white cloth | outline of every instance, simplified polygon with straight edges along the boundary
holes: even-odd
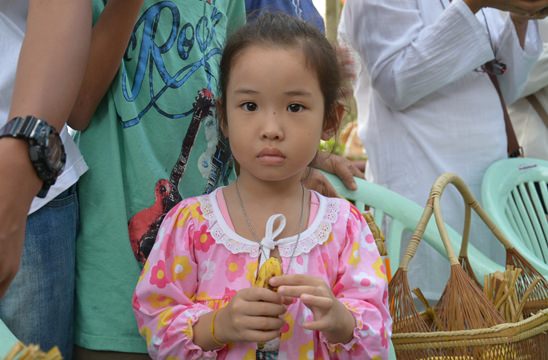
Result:
[[[418,0],[414,1],[388,0],[347,0],[345,11],[351,15],[345,23],[347,38],[359,53],[368,70],[360,74],[373,84],[363,139],[369,158],[366,173],[367,179],[387,187],[424,206],[434,180],[444,172],[454,172],[464,179],[478,199],[483,174],[491,163],[506,156],[506,138],[502,110],[498,96],[487,74],[474,70],[495,57],[507,65],[508,71],[498,79],[508,104],[518,97],[532,65],[539,54],[540,46],[537,27],[534,22],[530,23],[524,51],[520,47],[513,24],[507,14],[503,19],[495,9],[485,9],[474,15],[462,0],[447,1]],[[428,298],[437,299],[446,282],[449,271],[448,262],[428,246],[421,246],[417,255],[410,265],[409,274],[411,286],[420,287]],[[442,202],[445,221],[456,229],[462,232],[463,216],[463,202],[452,188],[447,190]],[[503,263],[503,248],[482,238],[478,227],[472,235],[472,243],[493,260]]]
[[[8,119],[9,109],[14,86],[17,63],[26,27],[26,21],[28,6],[28,0],[0,0],[0,104],[0,126],[4,125]],[[83,158],[68,132],[66,125],[60,133],[67,155],[66,164],[64,170],[55,183],[50,189],[46,197],[42,199],[36,197],[32,202],[29,214],[33,213],[74,184],[83,173],[87,170],[87,166]]]
[[[539,28],[543,43],[543,51],[538,61],[529,75],[527,83],[522,94],[522,98],[509,106],[509,114],[515,130],[518,141],[523,148],[525,156],[530,157],[548,160],[548,128],[538,114],[525,97],[534,94],[547,113],[548,111],[548,19],[544,19],[539,22]]]
[[[360,20],[356,18],[356,13],[351,10],[353,6],[349,5],[343,7],[338,28],[338,42],[346,47],[351,53],[353,62],[353,67],[352,71],[356,76],[352,84],[356,101],[357,113],[357,130],[358,136],[363,143],[365,136],[365,127],[366,121],[369,116],[369,105],[371,93],[370,78],[367,72],[367,67],[363,59],[359,54],[352,40],[351,32],[350,34],[346,25],[348,23],[351,28],[355,22]]]

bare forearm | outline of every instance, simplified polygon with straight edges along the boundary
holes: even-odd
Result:
[[[198,322],[194,325],[193,330],[194,335],[193,342],[200,347],[205,351],[209,351],[221,348],[221,345],[217,344],[213,338],[211,332],[211,326],[213,318],[213,311],[203,315],[199,318]],[[217,340],[222,341],[217,337],[221,336],[222,325],[220,326],[220,321],[219,316],[222,310],[218,310],[217,316],[215,320],[215,336]]]
[[[99,103],[106,93],[118,70],[129,41],[137,16],[144,0],[110,0],[107,4],[99,19],[93,28],[90,54],[84,78],[74,107],[72,111],[68,122],[73,128],[81,130],[86,128]]]
[[[31,0],[29,6],[26,35],[21,51],[18,65],[16,79],[10,112],[10,118],[16,116],[33,115],[45,119],[53,126],[60,130],[64,124],[72,108],[83,77],[88,55],[91,30],[91,6],[89,0],[57,0],[53,1]]]
[[[338,323],[338,328],[333,331],[329,332],[325,332],[324,335],[328,342],[332,344],[339,344],[337,343],[345,344],[352,340],[354,330],[356,326],[356,320],[352,314],[343,304],[339,302],[340,308],[340,316],[338,317],[340,320]]]
[[[45,119],[53,126],[60,130],[64,124],[72,107],[83,76],[86,60],[88,56],[91,28],[91,6],[89,0],[57,0],[53,1],[31,0],[29,4],[26,33],[19,59],[9,117],[32,115]],[[33,198],[37,193],[42,184],[30,162],[28,146],[24,141],[2,137],[0,141],[0,173],[4,175],[0,179],[0,247],[4,250],[0,255],[0,298],[18,269],[20,256],[23,244],[26,216]]]

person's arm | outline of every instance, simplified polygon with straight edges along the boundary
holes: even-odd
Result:
[[[548,0],[468,0],[464,0],[469,7],[471,11],[475,13],[484,8],[489,7],[509,12],[521,47],[524,49],[529,20],[534,19],[542,19],[548,15]]]
[[[26,34],[19,59],[14,90],[8,120],[16,116],[33,115],[45,120],[60,131],[65,123],[74,103],[83,75],[88,55],[91,29],[91,6],[89,0],[62,0],[52,1],[30,0],[28,13]],[[0,141],[0,177],[0,245],[0,296],[3,295],[18,269],[23,242],[26,218],[33,198],[38,193],[42,184],[30,162],[28,145],[25,141],[3,137]]]
[[[367,1],[348,1],[346,6],[351,6],[355,17],[363,20],[348,24],[352,40],[360,54],[366,61],[373,87],[386,104],[393,110],[402,111],[429,95],[469,73],[494,57],[488,35],[483,24],[476,18],[473,7],[462,0],[453,0],[433,22],[426,22],[416,1],[384,0],[369,0]],[[509,0],[512,5],[520,0]],[[442,6],[436,2],[433,6]],[[488,2],[484,0],[480,4]]]
[[[194,327],[199,323],[211,325],[211,309],[207,306],[191,300],[198,291],[198,265],[193,254],[195,250],[192,244],[194,240],[193,234],[204,224],[198,220],[198,212],[195,199],[184,200],[166,215],[159,230],[159,235],[144,267],[135,290],[133,301],[133,308],[140,333],[146,340],[148,351],[162,359],[170,357],[181,359],[206,357],[213,358],[216,352],[207,350],[220,350],[209,336],[209,326],[205,330],[207,346],[204,346],[204,336],[200,337],[202,341],[199,346],[194,340]],[[163,341],[151,341],[157,339]]]
[[[68,120],[68,124],[77,131],[86,129],[99,103],[106,93],[118,70],[123,56],[125,52],[138,14],[144,0],[109,0],[93,29],[90,53],[84,78],[74,107]]]

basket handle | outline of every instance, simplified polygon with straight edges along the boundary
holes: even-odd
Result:
[[[471,218],[471,208],[475,211],[495,236],[507,250],[513,248],[510,242],[500,230],[492,221],[480,205],[462,179],[453,173],[445,173],[436,179],[433,185],[425,208],[404,255],[400,267],[407,272],[409,262],[413,257],[424,234],[427,225],[433,213],[434,215],[437,227],[451,265],[459,264],[458,258],[455,256],[443,219],[441,212],[440,199],[443,192],[448,184],[453,184],[457,189],[463,198],[465,205],[465,217],[461,248],[459,256],[466,256],[468,247]]]

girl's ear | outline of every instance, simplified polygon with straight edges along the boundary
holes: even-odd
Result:
[[[337,101],[332,110],[327,116],[325,123],[326,123],[326,127],[323,128],[321,139],[324,140],[328,140],[336,135],[337,131],[346,111],[343,102]]]
[[[225,138],[228,138],[228,133],[226,117],[225,109],[223,105],[224,105],[221,99],[217,99],[216,103],[217,119],[218,117],[219,128]]]

